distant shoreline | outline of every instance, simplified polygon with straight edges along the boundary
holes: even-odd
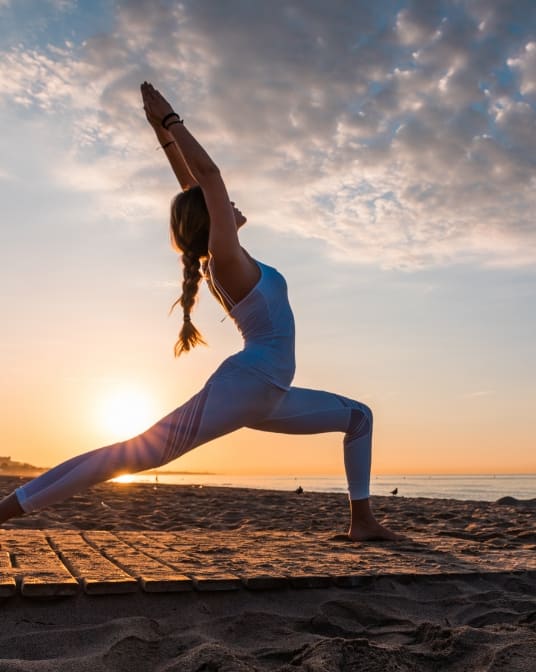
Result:
[[[36,467],[30,467],[26,468],[20,467],[14,467],[11,469],[0,469],[0,476],[12,477],[13,476],[32,476],[39,475],[49,470],[49,467],[40,468]],[[223,475],[216,472],[194,471],[177,471],[173,470],[169,471],[163,471],[152,470],[140,472],[136,475],[152,475],[156,476],[160,475],[189,476],[216,476]]]
[[[36,468],[30,469],[15,468],[13,469],[0,469],[0,476],[9,477],[35,476],[38,476],[48,470],[44,469]]]

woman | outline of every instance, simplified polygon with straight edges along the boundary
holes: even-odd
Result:
[[[174,246],[181,253],[184,266],[183,292],[177,303],[183,308],[183,324],[174,350],[177,356],[203,341],[192,322],[191,314],[203,268],[210,290],[236,324],[244,339],[244,348],[224,361],[198,394],[139,436],[72,458],[20,487],[0,503],[0,523],[14,516],[40,509],[62,500],[83,489],[126,472],[131,473],[161,466],[200,445],[242,427],[274,432],[305,434],[339,431],[344,433],[344,459],[349,488],[351,518],[348,536],[351,540],[395,540],[403,538],[379,524],[369,507],[369,490],[372,424],[372,412],[364,404],[327,392],[290,387],[295,368],[294,349],[294,320],[288,301],[285,280],[276,270],[252,258],[240,244],[237,232],[247,220],[230,200],[219,169],[186,128],[179,116],[159,92],[146,82],[141,87],[146,117],[153,127],[183,190],[173,201],[171,212],[171,233]]]

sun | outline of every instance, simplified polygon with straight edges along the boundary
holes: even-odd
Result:
[[[103,429],[115,439],[119,440],[131,438],[147,429],[155,420],[154,405],[149,396],[142,389],[132,386],[122,386],[109,391],[103,395],[99,408],[99,421]]]

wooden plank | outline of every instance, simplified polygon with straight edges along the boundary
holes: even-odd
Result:
[[[115,534],[116,537],[137,548],[146,553],[149,549],[154,554],[161,550],[168,550],[168,549],[191,547],[191,539],[186,539],[184,534],[174,532],[140,531],[118,531]]]
[[[137,591],[137,581],[105,557],[86,542],[80,532],[74,531],[52,530],[48,532],[49,540],[73,575],[79,579],[86,593],[91,594],[113,594]]]
[[[199,563],[187,559],[183,560],[183,552],[167,545],[175,546],[181,535],[165,533],[165,545],[156,533],[123,532],[116,535],[100,532],[85,532],[84,536],[109,556],[119,560],[120,565],[129,566],[129,572],[133,571],[137,575],[144,590],[148,592],[179,590],[190,590],[194,587],[199,591],[220,590],[235,590],[241,588],[241,578],[221,571],[217,569],[204,571],[199,568]],[[136,551],[143,558],[144,566],[137,565],[135,555]],[[126,551],[123,545],[127,540],[130,551]]]
[[[27,597],[42,597],[71,596],[77,594],[79,590],[79,583],[72,577],[69,579],[58,579],[57,575],[44,573],[38,576],[32,575],[23,576],[21,582],[21,594]]]
[[[195,582],[192,577],[199,568],[200,562],[192,562],[191,557],[196,555],[197,549],[185,535],[181,533],[161,532],[139,532],[129,531],[117,533],[118,540],[124,541],[141,553],[148,559],[155,561],[161,566],[168,568],[169,573],[163,580],[153,573],[149,574],[145,573],[139,577],[143,589],[149,592],[192,590],[195,586]],[[224,576],[221,585],[226,585],[227,580]]]
[[[207,565],[205,558],[196,556],[196,549],[190,549],[190,557],[184,557],[184,554],[175,550],[165,550],[159,551],[159,559],[176,572],[176,575],[183,576],[192,580],[193,586],[196,590],[204,591],[213,590],[234,590],[240,588],[242,583],[241,578],[234,573],[229,572],[225,569],[218,566],[217,561]]]
[[[86,594],[91,595],[123,594],[136,592],[138,588],[138,584],[136,580],[129,577],[117,579],[104,578],[103,574],[96,573],[89,576],[82,576],[81,583]]]
[[[26,596],[49,596],[72,595],[77,593],[79,589],[78,583],[65,566],[49,544],[43,532],[39,530],[3,530],[1,541],[3,549],[9,553],[12,565],[11,572],[12,577],[20,584],[21,593]]]
[[[12,574],[12,567],[9,553],[6,551],[0,551],[0,597],[7,597],[13,595],[16,591],[16,582]]]
[[[136,578],[146,592],[172,592],[193,590],[193,583],[191,579],[127,543],[110,532],[86,532],[82,535],[89,543],[96,547],[111,561],[131,576]]]
[[[196,572],[192,577],[194,585],[197,590],[202,592],[209,591],[224,591],[239,590],[242,584],[242,580],[239,577],[232,574],[218,573],[216,569],[213,573],[202,573]]]
[[[171,575],[166,575],[159,578],[154,575],[146,576],[143,574],[139,574],[138,579],[142,587],[145,592],[177,592],[192,591],[194,586],[192,579],[188,577],[177,574]]]

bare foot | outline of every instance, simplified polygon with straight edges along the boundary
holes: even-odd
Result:
[[[358,525],[355,525],[349,530],[348,535],[349,540],[354,541],[409,541],[408,537],[404,535],[398,534],[386,528],[376,521],[368,523],[362,523]]]

